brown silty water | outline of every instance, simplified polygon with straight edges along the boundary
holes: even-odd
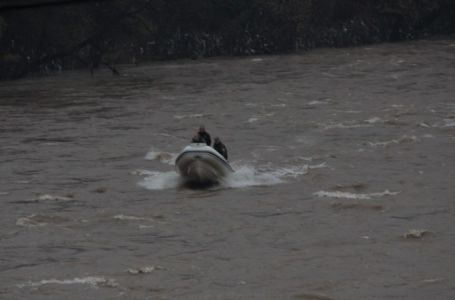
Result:
[[[407,299],[451,299],[455,297],[454,203],[455,153],[455,40],[439,40],[380,45],[348,49],[324,49],[293,55],[169,62],[123,68],[120,78],[101,72],[92,77],[83,72],[65,73],[58,76],[0,83],[1,184],[0,189],[0,299]],[[173,165],[174,156],[187,144],[201,123],[213,137],[218,136],[228,147],[231,165],[237,171],[220,185],[209,189],[190,189],[182,186]]]

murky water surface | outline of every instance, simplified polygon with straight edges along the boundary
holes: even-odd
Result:
[[[455,40],[441,40],[372,46],[352,49],[318,50],[300,55],[171,62],[123,69],[124,75],[118,78],[102,72],[92,78],[86,73],[67,73],[60,76],[0,83],[0,280],[0,299],[355,299],[455,299]],[[181,187],[172,163],[175,156],[189,141],[200,123],[214,136],[220,136],[228,148],[235,174],[221,185],[205,191]]]

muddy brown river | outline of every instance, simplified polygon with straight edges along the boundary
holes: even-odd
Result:
[[[115,77],[103,70],[91,77],[87,72],[66,72],[57,76],[0,82],[0,299],[208,299],[299,299],[310,300],[363,299],[455,299],[455,39],[441,39],[343,49],[322,49],[300,54],[169,62],[121,68],[122,76]],[[182,185],[173,165],[176,154],[187,145],[200,124],[226,144],[235,173],[217,186],[206,189],[195,189]]]

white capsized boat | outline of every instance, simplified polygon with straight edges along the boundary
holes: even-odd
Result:
[[[201,184],[213,184],[218,183],[221,179],[234,171],[226,159],[214,149],[204,143],[192,143],[184,148],[177,157],[175,163],[176,169],[185,180],[192,183]]]

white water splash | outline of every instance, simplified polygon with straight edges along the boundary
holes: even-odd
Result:
[[[371,127],[372,125],[372,123],[336,123],[332,124],[322,124],[322,126],[324,130],[335,129],[349,129],[358,128]]]
[[[145,266],[147,267],[142,267],[137,269],[133,269],[131,268],[127,269],[127,271],[128,273],[133,275],[146,274],[151,273],[157,270],[163,270],[164,268],[160,266]]]
[[[235,188],[241,188],[253,186],[265,186],[274,185],[286,182],[287,179],[294,178],[307,174],[310,169],[322,168],[327,167],[325,163],[317,165],[303,165],[284,167],[273,169],[269,168],[265,169],[258,169],[253,166],[244,165],[235,168],[236,171],[222,181],[222,185],[226,187]]]
[[[85,284],[96,288],[100,286],[116,287],[118,285],[115,280],[102,277],[98,276],[88,276],[88,277],[68,279],[58,280],[60,279],[52,279],[37,281],[34,282],[30,281],[26,283],[19,284],[16,286],[20,288],[31,287],[38,287],[43,285],[54,284],[60,284],[64,285],[71,284]]]
[[[179,120],[181,119],[190,118],[200,118],[204,117],[204,114],[201,114],[197,113],[199,114],[195,114],[179,115],[174,115],[175,120],[176,119],[180,119]]]
[[[373,117],[364,121],[369,124],[373,124],[381,122],[383,122],[383,119],[382,119],[378,117]]]
[[[443,120],[444,124],[443,123],[442,127],[454,127],[455,125],[455,119],[445,119]]]
[[[266,118],[272,117],[276,114],[272,112],[273,113],[267,113],[253,116],[249,118],[247,122],[249,123],[253,123],[258,122],[258,121]]]
[[[418,126],[426,128],[431,128],[432,126],[427,123],[423,122],[422,122],[418,124]]]
[[[391,107],[394,108],[402,108],[405,106],[402,104],[392,104]]]
[[[113,216],[113,219],[123,221],[155,221],[151,218],[140,217],[127,215],[120,214],[118,215]]]
[[[155,171],[148,171],[147,177],[137,184],[140,186],[150,190],[160,190],[176,188],[181,184],[181,179],[178,173],[174,171],[161,172]]]
[[[220,186],[227,188],[241,188],[255,186],[268,186],[282,183],[289,179],[295,178],[307,174],[308,170],[327,167],[325,163],[314,165],[309,165],[305,164],[301,165],[295,165],[276,168],[266,167],[258,168],[248,165],[233,166],[235,172],[226,177],[221,181]],[[147,175],[138,185],[151,190],[160,190],[177,188],[182,184],[182,180],[179,174],[174,171],[163,172],[153,171],[142,171],[142,173]]]
[[[32,215],[26,217],[22,217],[17,219],[16,224],[17,226],[26,227],[39,227],[46,226],[47,224],[46,222],[42,222],[35,220],[34,220],[37,215],[36,214],[32,214]]]
[[[378,142],[368,142],[368,145],[372,147],[376,147],[380,146],[383,147],[387,147],[393,144],[399,144],[413,142],[417,142],[418,140],[419,139],[415,136],[411,136],[405,135],[398,139],[388,140],[390,141]]]
[[[18,218],[16,221],[16,225],[18,226],[31,228],[36,227],[41,227],[49,225],[57,225],[65,223],[71,221],[71,219],[58,215],[53,214],[49,215],[45,214],[32,214],[27,216]]]
[[[138,169],[130,172],[131,175],[148,176],[153,176],[161,173],[157,171],[153,171],[141,169]]]
[[[260,172],[252,166],[243,166],[235,170],[237,171],[224,179],[222,185],[226,187],[239,188],[253,186],[262,186],[273,185],[278,184],[284,181],[272,172]]]
[[[150,149],[147,153],[145,157],[146,160],[156,160],[166,164],[173,165],[178,154],[174,153],[170,153],[161,151],[154,149]]]
[[[322,163],[315,165],[310,165],[309,164],[308,169],[316,169],[325,168],[327,167],[327,163],[326,162],[322,162]]]
[[[308,105],[313,105],[311,106],[320,105],[328,104],[328,101],[325,101],[316,100],[309,102]]]
[[[319,191],[314,193],[314,195],[319,197],[338,198],[349,199],[368,200],[376,197],[391,196],[399,194],[399,192],[392,192],[388,190],[383,191],[385,192],[377,193],[362,194],[356,193],[343,192],[337,191],[333,192],[325,191]]]
[[[285,103],[278,103],[274,104],[269,105],[272,107],[283,108],[287,107],[287,104]]]
[[[75,199],[71,196],[62,196],[47,194],[38,194],[36,197],[28,200],[26,201],[31,202],[41,202],[46,201],[65,202],[74,201]]]

